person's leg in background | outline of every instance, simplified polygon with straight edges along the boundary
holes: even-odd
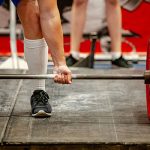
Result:
[[[122,45],[121,47],[122,39],[122,35],[121,31],[122,27],[122,18],[121,7],[119,1],[120,0],[106,0],[106,14],[108,26],[110,36],[111,40],[111,46],[112,60],[112,64],[121,67],[126,67],[124,68],[132,67],[132,65],[127,62],[122,56]]]
[[[67,65],[70,66],[71,66],[76,63],[79,59],[79,55],[80,45],[82,38],[83,31],[85,26],[86,14],[87,7],[88,1],[89,0],[74,0],[73,3],[72,9],[71,26],[71,52],[70,56],[67,57]]]

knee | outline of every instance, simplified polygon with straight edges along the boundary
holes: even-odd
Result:
[[[28,34],[36,36],[39,35],[41,35],[41,31],[40,20],[39,13],[36,9],[32,9],[34,8],[29,6],[30,5],[22,5],[21,7],[21,5],[17,7],[17,9],[18,15],[22,24],[24,31],[26,35]]]
[[[40,21],[39,13],[36,13],[32,11],[28,14],[28,16],[29,17],[25,18],[24,23],[24,30],[26,30],[26,32],[32,34],[30,35],[34,35],[37,36],[42,34],[41,28]]]
[[[31,6],[33,5],[29,6],[31,5],[29,4],[30,5],[26,4],[22,3],[24,4],[19,4],[19,6],[17,8],[18,15],[25,31],[33,33],[32,32],[35,34],[39,34],[41,32],[40,21],[39,12],[36,6]]]
[[[44,6],[44,7],[40,9],[40,20],[43,21],[49,20],[52,19],[59,17],[59,12],[57,7],[55,6]]]
[[[106,0],[106,4],[111,6],[115,6],[119,5],[119,0]]]
[[[40,20],[40,18],[39,13],[32,11],[31,11],[27,13],[27,17],[25,17],[25,21],[24,19],[26,26],[28,26],[34,29],[39,30]]]
[[[88,0],[74,0],[73,6],[74,5],[78,7],[82,6],[86,6],[88,2]]]

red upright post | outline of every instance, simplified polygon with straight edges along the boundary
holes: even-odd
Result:
[[[147,111],[148,117],[150,120],[150,86],[148,83],[146,86],[146,93],[147,107]],[[146,66],[146,70],[150,70],[150,42],[149,40],[148,45],[147,53]]]

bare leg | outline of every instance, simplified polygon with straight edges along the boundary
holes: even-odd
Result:
[[[63,35],[60,18],[59,12],[57,6],[57,0],[38,0],[39,9],[40,15],[40,21],[43,35],[51,51],[52,58],[55,66],[55,73],[58,74],[55,79],[56,82],[61,83],[71,83],[71,73],[69,69],[67,68],[65,60],[63,42]]]
[[[65,65],[64,51],[63,46],[63,35],[60,20],[60,18],[56,3],[58,2],[55,0],[38,0],[40,11],[40,19],[43,35],[45,38],[47,42],[49,47],[51,50],[52,55],[54,59],[55,66],[58,66],[60,62],[60,65]]]
[[[88,0],[74,0],[73,6],[72,9],[72,15],[71,30],[71,51],[75,51],[79,52],[81,39],[82,39],[82,36],[85,24],[86,16],[86,12],[87,8]]]
[[[24,43],[24,49],[25,57],[27,61],[30,73],[35,74],[45,74],[47,73],[48,53],[48,47],[43,36],[40,19],[39,6],[37,2],[37,0],[21,0],[17,7],[17,11],[23,27],[25,36]],[[51,112],[52,110],[50,105],[48,102],[49,97],[47,93],[45,91],[45,80],[43,79],[36,80],[36,79],[31,81],[32,83],[33,93],[31,97],[32,116],[42,116],[44,117],[51,116]],[[65,66],[66,67],[63,66],[61,73],[61,77],[57,77],[55,76],[54,80],[58,83],[63,83],[63,84],[67,83],[71,83],[71,75],[70,70]],[[68,78],[68,73],[70,73],[69,76],[70,78]],[[60,50],[58,54],[62,53],[61,52]],[[57,46],[57,42],[55,46]],[[58,59],[56,62],[59,61]],[[60,71],[60,69],[57,70]],[[55,79],[59,78],[58,79],[58,80]]]
[[[43,38],[43,37],[40,24],[39,13],[39,9],[37,3],[37,1],[35,0],[21,0],[18,5],[17,8],[18,15],[22,24],[22,25],[24,29],[24,33],[25,37],[32,40],[33,38],[33,40]]]
[[[121,10],[119,2],[119,0],[106,0],[106,11],[108,26],[111,39],[112,45],[111,43],[111,48],[112,52],[121,52],[121,35],[122,21]]]
[[[46,43],[43,37],[40,24],[39,13],[39,9],[36,0],[21,0],[17,7],[17,11],[24,30],[24,36],[25,34],[24,43],[24,50],[25,58],[27,62],[30,74],[45,74],[47,73],[48,55],[48,48]],[[32,83],[31,91],[38,90],[44,90],[45,92],[45,80],[43,79],[39,79],[41,80],[33,80],[31,81]]]
[[[121,6],[120,8],[119,0],[106,0],[106,11],[108,26],[109,31],[111,39],[111,46],[112,60],[112,64],[116,66],[127,68],[133,67],[132,66],[132,65],[128,63],[129,62],[122,57],[121,58],[122,54],[121,45],[121,40],[122,36],[121,38],[122,21]]]

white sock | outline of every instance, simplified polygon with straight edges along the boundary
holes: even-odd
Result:
[[[121,52],[111,52],[112,57],[112,61],[113,60],[117,59],[121,57]]]
[[[73,51],[72,49],[71,54],[73,57],[74,58],[77,60],[79,60],[79,52],[74,50]]]
[[[24,48],[25,58],[27,62],[30,74],[46,74],[47,72],[48,56],[48,47],[44,39],[30,40],[25,38],[24,41]],[[33,90],[44,90],[45,92],[45,80],[43,79],[36,79],[31,81],[33,86],[32,89]]]

